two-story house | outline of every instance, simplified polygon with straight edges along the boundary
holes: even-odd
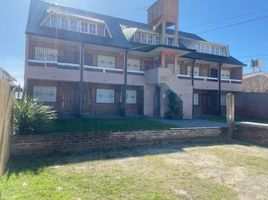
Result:
[[[148,23],[141,23],[90,12],[73,8],[56,5],[37,0],[31,0],[28,22],[26,30],[25,89],[29,95],[46,104],[51,105],[62,115],[73,115],[78,114],[89,115],[126,113],[128,115],[139,115],[163,117],[167,109],[167,93],[172,90],[182,101],[183,119],[189,119],[202,114],[217,114],[221,112],[221,107],[225,105],[225,94],[230,91],[237,92],[242,90],[242,73],[244,64],[231,56],[227,45],[210,42],[194,34],[179,31],[179,23],[178,12],[179,4],[178,0],[157,0],[148,10]]]

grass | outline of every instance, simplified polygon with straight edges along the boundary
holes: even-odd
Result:
[[[7,173],[0,180],[0,188],[1,200],[26,199],[56,199],[70,200],[87,199],[119,200],[128,199],[160,200],[179,199],[219,200],[252,199],[250,195],[268,195],[266,185],[266,181],[262,183],[260,178],[256,179],[256,184],[260,185],[261,192],[251,185],[247,187],[243,185],[248,181],[255,180],[255,175],[246,173],[253,168],[260,170],[264,178],[268,180],[267,164],[268,166],[267,149],[255,147],[249,147],[241,145],[212,145],[198,146],[201,144],[192,144],[192,146],[165,146],[143,147],[132,149],[121,149],[102,152],[102,151],[85,154],[75,154],[65,155],[18,157],[12,159],[9,164]],[[242,181],[240,182],[232,178],[237,176],[238,171],[233,171],[238,165],[243,167]],[[249,157],[245,156],[241,153],[241,149],[247,152]],[[253,153],[258,153],[258,157],[254,156]],[[241,157],[242,161],[236,162]]]
[[[168,125],[163,123],[144,118],[137,118],[132,119],[126,118],[128,119],[72,119],[56,120],[53,126],[49,127],[47,131],[44,133],[57,133],[80,132],[94,132],[115,131],[126,131],[149,130],[160,130],[164,129],[175,128],[175,126]]]

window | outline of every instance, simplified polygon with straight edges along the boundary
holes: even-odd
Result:
[[[167,43],[169,46],[173,46],[173,38],[168,38]]]
[[[148,44],[153,44],[153,35],[148,35]]]
[[[53,61],[57,62],[58,58],[58,50],[56,49],[40,47],[35,47],[35,59],[41,61]]]
[[[216,54],[216,48],[217,47],[213,46],[211,48],[211,54]]]
[[[194,96],[194,105],[197,106],[199,105],[199,94],[195,93]]]
[[[211,77],[216,78],[218,78],[218,69],[213,69],[213,67],[210,71],[210,73]]]
[[[194,76],[199,76],[199,67],[194,67]]]
[[[221,78],[224,79],[230,79],[230,71],[228,70],[222,70],[221,73]]]
[[[81,22],[80,31],[83,33],[88,33],[88,23],[86,22]]]
[[[146,43],[146,34],[142,33],[141,36],[141,43]]]
[[[226,52],[226,48],[222,47],[220,50],[220,55],[222,56],[226,56],[227,55]]]
[[[33,98],[41,102],[56,102],[57,90],[57,88],[56,87],[48,86],[34,86],[33,89]]]
[[[136,104],[137,102],[137,91],[135,90],[127,90],[127,94],[125,95],[127,95],[126,99],[127,97],[126,102],[128,104]]]
[[[135,35],[134,41],[135,39],[135,42],[140,42],[140,35],[141,34],[137,33]]]
[[[98,55],[98,66],[101,67],[111,68],[115,68],[115,57],[111,56]]]
[[[205,45],[205,53],[210,53],[210,46],[209,45]]]
[[[78,30],[77,21],[75,19],[71,19],[70,22],[70,30],[73,31],[77,31]]]
[[[187,66],[187,75],[190,76],[191,76],[191,66]]]
[[[160,36],[158,34],[155,39],[155,43],[158,44],[160,44]]]
[[[215,47],[215,53],[216,55],[220,55],[220,48],[219,47]]]
[[[204,53],[205,51],[205,45],[204,44],[200,44],[200,52]]]
[[[133,70],[140,71],[140,60],[136,59],[128,59],[128,68],[129,70]]]
[[[222,106],[226,106],[226,96],[225,95],[221,95],[221,104]]]
[[[50,20],[50,26],[53,28],[58,28],[58,20],[57,16],[53,15],[51,15]]]
[[[61,17],[60,20],[60,28],[66,30],[68,30],[68,19],[63,17]]]
[[[111,104],[115,102],[115,91],[112,89],[97,89],[96,92],[96,103],[109,103]]]
[[[97,25],[95,24],[89,24],[89,33],[95,35],[97,35]]]

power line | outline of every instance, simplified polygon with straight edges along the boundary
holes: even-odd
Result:
[[[216,20],[203,23],[193,25],[182,27],[183,28],[189,28],[198,27],[206,25],[208,25],[216,23],[230,20],[239,18],[247,16],[249,16],[265,12],[266,11],[268,11],[268,7],[267,9],[265,9],[253,12],[247,13],[240,15],[238,15],[230,17],[220,19]]]
[[[136,12],[140,10],[148,9],[147,8],[151,5],[147,5],[147,6],[142,7],[132,10],[121,13],[115,16],[120,16],[131,13]]]
[[[244,24],[253,22],[258,21],[263,19],[268,18],[268,15],[264,16],[256,18],[255,18],[248,20],[243,21],[236,23],[223,26],[215,28],[209,29],[205,31],[197,33],[198,34],[202,34],[210,32],[213,32],[219,30],[228,28]]]

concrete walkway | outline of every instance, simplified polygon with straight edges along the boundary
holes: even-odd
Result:
[[[194,128],[206,127],[210,128],[219,127],[227,127],[227,125],[226,123],[216,122],[205,120],[198,119],[190,120],[174,120],[164,119],[154,118],[152,119],[166,124],[173,125],[177,126],[181,128],[196,127]]]

